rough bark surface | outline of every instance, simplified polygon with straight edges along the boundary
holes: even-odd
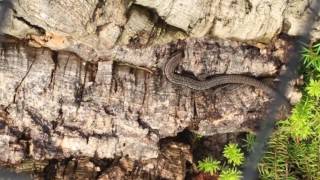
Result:
[[[160,158],[164,150],[159,147],[159,141],[177,134],[187,128],[201,135],[211,135],[222,133],[247,131],[256,129],[270,99],[261,90],[242,85],[228,85],[201,92],[196,92],[186,88],[176,86],[168,82],[162,72],[162,65],[183,42],[185,58],[178,71],[189,72],[196,78],[201,79],[219,74],[245,74],[260,78],[276,78],[286,66],[286,51],[291,42],[284,40],[276,40],[279,34],[299,35],[304,18],[311,14],[315,19],[319,19],[309,7],[312,1],[242,0],[197,1],[181,0],[152,1],[138,0],[134,1],[126,0],[80,0],[57,1],[39,0],[13,0],[2,32],[18,39],[2,38],[0,52],[0,151],[5,155],[0,157],[1,161],[8,164],[20,164],[26,157],[41,161],[46,160],[82,157],[101,159],[114,159],[125,156],[132,161],[142,162],[155,159]],[[173,179],[184,178],[186,155],[182,163],[173,164],[175,172],[157,172],[155,176]],[[293,104],[301,96],[294,87],[294,81],[285,94]],[[112,171],[92,175],[112,179],[112,172],[122,172],[121,167],[114,166]],[[312,31],[313,40],[319,39],[319,20]],[[186,152],[186,148],[182,147],[170,150]],[[145,164],[142,169],[152,170]]]
[[[160,70],[151,72],[116,62],[108,61],[100,61],[96,63],[87,63],[76,56],[68,53],[32,48],[19,43],[4,42],[1,49],[2,53],[0,74],[2,78],[1,83],[1,114],[7,125],[13,127],[21,133],[26,133],[31,137],[29,155],[37,159],[65,157],[81,155],[102,158],[112,158],[116,156],[127,155],[133,159],[143,159],[154,158],[158,156],[158,141],[162,138],[173,136],[188,127],[204,135],[220,133],[244,131],[251,127],[248,121],[260,119],[268,98],[262,91],[249,86],[229,85],[218,89],[201,92],[194,92],[190,89],[178,87],[168,82]],[[185,53],[188,54],[183,65],[185,69],[194,72],[196,77],[204,78],[200,76],[227,73],[235,74],[244,73],[259,76],[274,76],[277,71],[278,57],[270,55],[262,55],[258,48],[229,41],[204,39],[186,41]],[[154,61],[154,67],[161,68],[163,63],[176,48],[174,42],[169,45],[159,46],[142,49],[128,49],[120,48],[126,62],[134,63],[130,60],[137,58],[141,60],[148,57],[149,61],[145,68]]]
[[[67,1],[59,0],[55,1],[25,0],[12,0],[12,5],[4,32],[13,36],[21,38],[29,38],[33,45],[44,46],[54,49],[64,49],[76,52],[83,55],[87,61],[91,58],[88,54],[99,53],[116,45],[127,44],[144,45],[157,44],[171,41],[179,38],[208,36],[256,42],[268,42],[279,34],[284,33],[291,35],[299,35],[302,26],[309,14],[317,20],[320,15],[313,14],[313,10],[309,8],[312,0],[292,0],[288,1],[266,0],[232,0],[206,1],[166,0],[149,1],[141,0],[134,1],[126,0],[113,0],[109,1],[99,0],[82,1],[74,0]],[[316,20],[312,34],[312,40],[319,39],[319,21]]]

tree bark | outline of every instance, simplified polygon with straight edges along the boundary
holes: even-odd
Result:
[[[200,92],[171,84],[162,73],[163,65],[182,44],[185,56],[179,70],[187,71],[196,78],[201,79],[221,74],[246,74],[260,79],[275,78],[285,69],[286,53],[292,42],[286,35],[278,34],[299,35],[300,18],[312,13],[307,0],[284,2],[262,0],[240,1],[190,1],[180,0],[164,1],[97,1],[42,1],[30,0],[28,1],[13,1],[6,23],[2,30],[7,36],[1,38],[0,78],[0,148],[5,155],[0,157],[1,161],[6,164],[20,164],[27,158],[39,161],[49,161],[48,166],[56,160],[85,157],[90,161],[108,159],[122,159],[129,158],[128,162],[139,161],[145,170],[149,166],[163,161],[162,155],[167,149],[159,147],[160,141],[174,136],[186,129],[205,136],[222,133],[255,131],[261,121],[270,98],[259,89],[243,85],[228,85]],[[186,161],[192,161],[190,148],[180,144],[166,147],[186,153],[171,169],[178,169],[168,174],[158,169],[153,176],[174,179],[184,179]],[[295,87],[296,82],[292,82],[285,95],[293,103],[297,102],[301,96]],[[91,176],[112,179],[112,170],[107,168]],[[318,38],[319,29],[316,25],[311,35],[314,40]],[[113,166],[115,173],[118,166]]]

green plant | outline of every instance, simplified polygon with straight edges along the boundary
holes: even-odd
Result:
[[[308,95],[312,96],[313,97],[320,97],[320,81],[311,79],[309,84],[308,84],[306,88]]]
[[[253,147],[255,140],[256,137],[255,136],[253,133],[248,133],[247,132],[246,137],[243,141],[246,143],[244,145],[247,151],[250,152],[253,150]]]
[[[289,177],[288,164],[289,158],[287,146],[288,146],[288,138],[287,133],[284,133],[282,129],[278,129],[278,131],[274,132],[268,144],[268,149],[258,167],[259,172],[263,179],[285,179]]]
[[[318,44],[304,48],[302,56],[304,64],[303,70],[305,81],[302,100],[292,109],[292,115],[287,119],[277,123],[276,130],[270,139],[267,150],[262,160],[259,165],[259,171],[261,179],[306,179],[311,180],[316,179],[320,179],[320,103],[319,99],[320,95],[320,42]]]
[[[289,119],[290,132],[292,137],[297,140],[303,140],[309,138],[312,134],[313,133],[312,129],[312,125],[310,121],[312,121],[312,116],[314,112],[315,105],[313,100],[309,98],[304,98],[306,99],[302,100],[293,108],[291,117]]]
[[[209,174],[212,175],[216,173],[217,173],[218,170],[220,170],[220,161],[214,160],[213,161],[212,157],[208,157],[203,160],[198,162],[198,166],[197,167],[199,170]]]
[[[203,135],[195,133],[193,133],[193,135],[195,139],[195,141],[200,141],[203,137]]]
[[[234,168],[231,169],[229,168],[227,169],[222,170],[222,171],[219,177],[220,180],[240,180],[241,178],[241,172],[238,170]]]
[[[223,180],[235,180],[240,179],[241,175],[240,171],[234,167],[234,166],[238,166],[242,164],[244,159],[244,155],[241,151],[237,144],[231,143],[224,147],[224,149],[223,153],[228,163],[221,166],[221,162],[213,159],[212,157],[208,157],[201,161],[198,161],[198,165],[197,168],[201,171],[206,173],[210,173],[210,175],[219,174],[220,172],[219,178]],[[233,167],[232,169],[227,168],[225,167],[232,165]]]
[[[318,43],[313,46],[309,46],[309,47],[305,45],[302,52],[303,61],[306,68],[310,68],[315,69],[318,71],[320,71],[320,59],[319,55],[320,51],[320,43]]]
[[[305,179],[319,179],[320,175],[320,171],[319,152],[319,140],[313,140],[309,142],[304,141],[299,143],[290,143],[288,147],[290,152],[289,155],[291,162],[291,164],[297,168]]]
[[[235,166],[241,165],[243,163],[244,159],[244,154],[238,146],[237,144],[231,143],[224,148],[223,155],[227,160],[228,162],[229,163]]]

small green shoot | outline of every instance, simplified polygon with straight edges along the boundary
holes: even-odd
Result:
[[[253,150],[253,146],[255,142],[256,137],[255,136],[253,133],[247,133],[246,136],[247,137],[243,140],[245,143],[246,150],[249,152],[252,152]]]
[[[219,177],[219,180],[240,180],[242,178],[241,173],[240,171],[234,168],[230,169],[228,169],[222,170],[222,171]]]
[[[302,55],[304,64],[306,68],[312,68],[318,70],[316,71],[320,71],[320,55],[319,57],[320,49],[320,43],[317,44],[313,46],[308,48],[308,47],[303,48]]]
[[[291,136],[295,139],[302,140],[306,139],[312,135],[312,124],[310,124],[310,118],[312,117],[314,108],[315,108],[314,103],[314,101],[310,99],[306,99],[301,101],[293,108],[291,117],[289,119],[290,125],[290,132]]]
[[[198,162],[198,166],[197,166],[199,170],[203,172],[208,173],[211,175],[214,175],[219,169],[220,171],[220,161],[218,161],[211,158],[213,157],[208,157],[203,160]]]
[[[237,144],[231,143],[225,147],[223,152],[223,156],[227,159],[228,163],[235,165],[233,166],[238,166],[242,164],[244,160],[244,154],[238,146]]]
[[[194,136],[196,141],[200,141],[204,136],[203,135],[194,133]]]
[[[308,95],[319,98],[320,96],[320,81],[311,79],[309,84],[308,84],[306,88]]]

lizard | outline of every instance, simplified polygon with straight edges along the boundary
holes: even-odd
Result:
[[[280,99],[285,108],[284,110],[287,111],[290,109],[290,104],[286,98],[281,94],[277,91],[261,81],[249,76],[237,74],[220,75],[209,79],[203,80],[198,80],[185,76],[174,73],[177,67],[183,58],[183,51],[179,51],[175,53],[165,62],[163,71],[166,77],[171,83],[183,86],[190,88],[194,90],[201,91],[216,87],[221,85],[230,84],[243,84],[252,86],[261,89],[270,96],[276,99],[276,98]],[[286,115],[289,112],[285,112]]]

